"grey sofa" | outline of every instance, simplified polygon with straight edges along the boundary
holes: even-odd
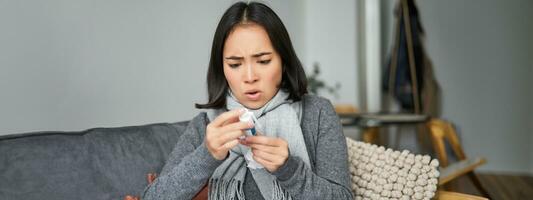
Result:
[[[112,128],[96,128],[78,132],[38,132],[0,136],[0,200],[31,200],[35,199],[72,200],[77,199],[104,200],[108,199],[121,200],[126,194],[139,195],[147,184],[146,177],[147,173],[160,171],[181,134],[189,122],[179,122],[170,124],[165,123],[126,127]]]

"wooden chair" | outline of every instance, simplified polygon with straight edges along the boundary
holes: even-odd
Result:
[[[488,200],[487,198],[471,195],[461,193],[445,191],[439,191],[436,195],[435,200]]]
[[[362,132],[362,140],[368,143],[374,144],[378,144],[379,138],[379,128],[377,127],[367,127],[369,128],[364,128]],[[354,114],[359,112],[359,110],[354,106],[350,104],[336,104],[335,103],[334,108],[337,114]]]
[[[439,179],[439,186],[443,186],[453,180],[461,176],[466,174],[483,196],[490,198],[489,194],[482,185],[474,171],[474,169],[486,163],[486,159],[481,157],[472,159],[467,159],[462,147],[460,143],[455,130],[451,123],[440,119],[431,119],[427,124],[429,129],[435,151],[441,167],[441,175]],[[445,146],[445,140],[449,143],[453,151],[459,162],[449,164]]]
[[[336,104],[335,103],[334,108],[337,114],[347,114],[358,113],[358,109],[354,106],[350,104]]]

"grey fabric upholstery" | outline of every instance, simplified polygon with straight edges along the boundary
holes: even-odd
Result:
[[[181,134],[189,122],[179,122],[171,124],[166,123],[114,128],[96,128],[78,132],[40,132],[0,136],[0,199],[4,200],[63,199],[76,199],[99,200],[110,199],[117,200],[121,199],[127,194],[139,195],[147,184],[146,177],[147,173],[160,171]]]

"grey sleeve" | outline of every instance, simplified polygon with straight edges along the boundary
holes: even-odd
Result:
[[[281,186],[289,192],[294,199],[334,199],[338,200],[343,199],[353,199],[353,195],[351,191],[351,182],[348,165],[348,158],[346,142],[339,119],[333,107],[329,101],[324,100],[323,106],[320,110],[319,122],[318,138],[316,146],[316,159],[313,172],[299,157],[290,156],[286,163],[275,172],[273,173],[277,178]]]
[[[214,171],[223,161],[216,160],[208,151],[203,141],[205,133],[206,119],[202,114],[192,119],[185,131],[176,144],[160,174],[152,184],[148,185],[145,189],[141,199],[145,200],[192,199],[207,182]]]

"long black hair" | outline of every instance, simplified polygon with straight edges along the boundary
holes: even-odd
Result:
[[[278,53],[282,60],[282,79],[280,88],[289,93],[288,99],[295,101],[301,100],[302,96],[307,93],[307,79],[303,68],[294,50],[288,33],[280,18],[275,13],[272,9],[262,3],[254,2],[249,3],[239,2],[234,4],[226,10],[217,27],[212,44],[211,55],[207,75],[208,104],[196,104],[196,108],[222,108],[226,106],[226,96],[229,87],[223,71],[223,51],[226,39],[236,25],[249,21],[257,24],[263,27],[266,31],[274,48]]]

